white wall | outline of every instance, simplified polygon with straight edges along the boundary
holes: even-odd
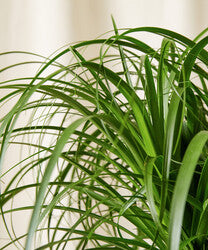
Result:
[[[110,14],[114,16],[119,28],[142,26],[159,26],[175,30],[193,38],[198,32],[207,27],[208,21],[208,0],[112,0],[5,0],[0,0],[0,32],[1,36],[0,43],[0,51],[15,50],[28,50],[43,54],[48,55],[60,47],[68,43],[80,40],[94,38],[112,28]]]

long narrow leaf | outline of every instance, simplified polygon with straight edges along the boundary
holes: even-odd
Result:
[[[191,181],[197,163],[203,148],[205,144],[208,139],[208,131],[202,131],[195,136],[189,145],[184,156],[182,164],[177,178],[173,196],[171,204],[170,223],[169,228],[169,241],[168,245],[169,249],[174,250],[178,250],[179,248],[182,223],[184,210],[187,196]]]

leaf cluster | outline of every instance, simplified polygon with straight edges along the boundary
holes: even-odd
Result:
[[[8,148],[13,147],[22,150],[23,158],[1,174],[2,182],[7,178],[7,185],[3,185],[0,197],[2,222],[11,240],[0,248],[4,249],[12,245],[24,249],[68,249],[72,241],[78,249],[138,249],[142,247],[146,249],[205,249],[207,244],[208,224],[208,143],[208,124],[207,120],[208,108],[207,72],[208,54],[205,48],[208,42],[208,37],[204,37],[205,30],[193,41],[177,33],[164,29],[152,27],[118,30],[113,20],[114,32],[110,37],[77,43],[62,50],[50,58],[44,58],[33,54],[38,60],[20,63],[1,69],[2,73],[32,63],[41,63],[35,76],[14,77],[1,82],[0,89],[6,93],[0,100],[2,110],[12,104],[12,108],[1,118],[0,136],[1,140],[1,167],[5,158],[10,157],[7,152]],[[29,210],[31,217],[29,228],[21,235],[16,234],[14,218],[18,213],[27,214]],[[159,38],[161,46],[157,50],[139,39],[137,35],[146,33]],[[94,47],[98,52],[97,57],[88,59],[86,51]],[[33,199],[21,204],[16,202],[20,194]],[[63,64],[61,58],[68,56],[70,63]],[[0,54],[4,57],[17,52]]]

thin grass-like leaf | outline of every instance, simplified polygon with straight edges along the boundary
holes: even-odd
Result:
[[[113,31],[105,34],[106,38],[101,38],[76,43],[58,51],[49,58],[42,57],[33,53],[11,52],[0,53],[2,57],[22,54],[28,56],[32,56],[32,60],[21,61],[0,70],[7,73],[17,71],[20,67],[32,65],[39,68],[34,76],[28,75],[6,79],[0,82],[0,88],[3,94],[0,100],[0,108],[5,114],[0,120],[1,166],[6,155],[6,151],[8,147],[20,150],[20,159],[1,173],[2,192],[0,198],[1,216],[10,241],[5,243],[2,249],[10,247],[21,247],[25,249],[67,249],[73,241],[77,249],[137,249],[141,247],[148,249],[204,249],[207,243],[207,200],[208,196],[207,185],[207,157],[208,147],[206,142],[208,126],[207,120],[208,114],[207,72],[208,54],[206,50],[207,37],[203,38],[207,30],[201,33],[193,40],[172,31],[155,27],[141,27],[133,29],[118,29],[113,17]],[[18,236],[15,219],[16,213],[32,212],[29,232],[26,228],[22,235]],[[152,48],[148,41],[144,42],[141,35],[146,33],[159,38],[162,42],[160,48]],[[29,193],[28,204],[19,203],[16,207],[18,197]],[[92,49],[98,53],[92,58],[86,52]],[[68,63],[61,64],[62,58],[69,57]],[[7,112],[7,108],[12,103],[11,109]]]
[[[31,249],[32,242],[34,234],[37,228],[39,221],[39,215],[44,197],[45,192],[47,188],[48,183],[50,179],[50,177],[53,171],[54,166],[56,163],[60,155],[62,150],[69,138],[76,128],[82,124],[86,118],[82,118],[78,120],[77,120],[69,126],[69,127],[65,129],[61,137],[57,143],[46,169],[43,178],[37,198],[31,219],[30,226],[28,232],[27,240],[26,245],[26,249]]]

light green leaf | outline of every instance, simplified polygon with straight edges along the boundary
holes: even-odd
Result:
[[[79,119],[72,123],[69,127],[64,130],[60,138],[57,143],[55,148],[51,156],[45,171],[38,194],[36,200],[35,205],[31,219],[25,248],[26,250],[30,250],[31,248],[33,237],[39,223],[39,220],[40,212],[45,195],[46,190],[52,173],[54,168],[63,149],[63,148],[71,135],[77,127],[79,127],[82,123],[88,119],[89,119],[89,117],[85,117]]]
[[[201,131],[193,138],[186,151],[179,171],[175,186],[172,200],[171,205],[170,221],[169,230],[169,236],[168,249],[173,250],[178,250],[179,248],[181,231],[182,229],[182,223],[185,205],[192,177],[197,163],[203,148],[205,144],[208,139],[208,131]]]

